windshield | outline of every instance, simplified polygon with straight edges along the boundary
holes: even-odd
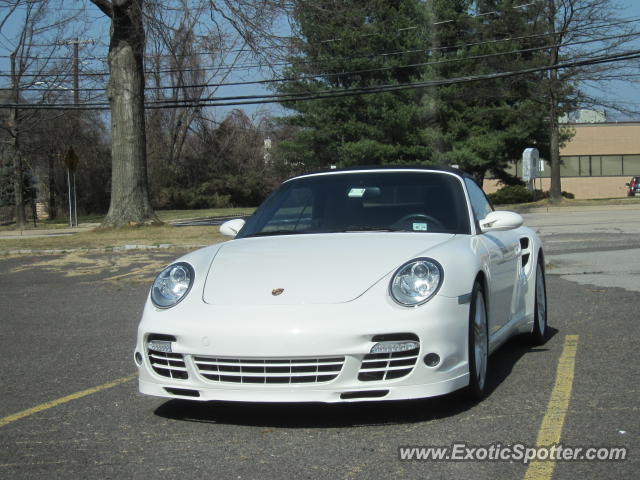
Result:
[[[470,234],[470,229],[464,192],[459,177],[445,173],[410,171],[388,172],[350,172],[303,177],[286,182],[269,197],[248,220],[236,238],[256,236],[369,231],[393,231],[425,233],[453,233]]]

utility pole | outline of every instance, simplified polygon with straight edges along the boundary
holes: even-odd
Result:
[[[22,229],[26,224],[26,216],[24,202],[23,183],[22,160],[19,147],[20,121],[18,105],[21,97],[20,92],[20,82],[19,77],[16,71],[16,53],[15,51],[10,54],[12,100],[15,106],[11,108],[10,119],[10,129],[14,176],[14,192],[15,214],[16,226]]]
[[[84,40],[80,40],[76,37],[75,39],[67,41],[67,44],[73,45],[72,73],[73,77],[73,93],[74,105],[78,105],[80,103],[79,100],[79,45],[85,45],[94,43],[94,39]]]
[[[67,177],[69,201],[69,218],[71,227],[78,227],[77,212],[76,175],[75,173],[78,162],[78,158],[72,147],[70,147],[65,158],[65,162],[67,167]],[[79,44],[94,44],[93,39],[79,41],[78,37],[66,43],[73,45],[72,73],[73,75],[73,102],[76,107],[80,104],[79,89]],[[79,129],[77,111],[71,116]]]
[[[557,69],[552,68],[549,72],[547,91],[548,97],[549,121],[550,157],[550,199],[551,203],[558,203],[562,200],[561,187],[560,160],[560,138],[559,115],[558,107],[561,85],[559,81]],[[556,4],[556,0],[547,0],[547,6],[546,19],[548,32],[550,40],[553,45],[550,51],[550,66],[555,67],[559,61],[560,53],[559,37],[562,33],[556,31],[557,9]],[[571,3],[571,7],[575,6]]]
[[[73,86],[74,104],[77,105],[79,104],[79,41],[77,37],[72,41],[73,45],[73,66],[72,64],[73,72]]]

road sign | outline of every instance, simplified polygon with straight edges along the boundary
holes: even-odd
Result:
[[[79,158],[73,149],[73,147],[70,147],[65,156],[64,161],[65,165],[71,172],[75,172],[79,162]]]
[[[528,148],[524,150],[522,158],[523,170],[523,180],[528,183],[538,177],[538,170],[540,161],[539,156],[539,151],[535,148]]]

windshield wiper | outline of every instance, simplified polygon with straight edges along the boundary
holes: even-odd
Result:
[[[307,230],[287,230],[283,229],[281,230],[277,230],[257,232],[246,235],[242,238],[270,236],[315,233],[332,233],[330,232],[319,232],[317,231],[311,232]],[[339,231],[344,233],[351,232],[392,232],[409,231],[404,229],[396,229],[388,227],[374,226],[351,226]]]
[[[284,230],[280,230],[266,231],[258,232],[246,235],[244,238],[255,237],[267,236],[284,235],[297,234],[302,233],[302,231],[290,230],[286,230],[282,229]]]
[[[388,232],[403,231],[401,230],[388,227],[374,226],[350,226],[345,229],[341,232],[356,232],[365,231],[384,232]]]

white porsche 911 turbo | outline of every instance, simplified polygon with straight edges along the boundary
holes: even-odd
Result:
[[[527,333],[536,344],[546,341],[547,313],[543,254],[540,240],[515,212],[495,211],[472,177],[454,169],[394,167],[327,171],[293,178],[283,183],[247,220],[230,220],[220,227],[221,232],[235,239],[191,252],[162,270],[153,283],[139,327],[135,352],[140,392],[161,397],[256,402],[344,402],[420,398],[445,394],[464,388],[471,398],[481,398],[485,392],[490,354],[514,334]]]

